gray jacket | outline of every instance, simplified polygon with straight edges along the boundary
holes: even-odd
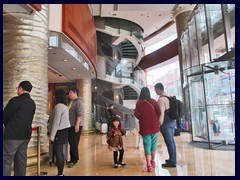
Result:
[[[69,111],[67,106],[61,103],[57,103],[59,104],[55,105],[54,109],[49,118],[49,121],[48,130],[50,133],[50,140],[53,141],[54,141],[54,139],[58,130],[60,130],[65,129],[70,127],[69,115]]]
[[[77,117],[78,115],[80,118],[80,122],[79,126],[83,126],[83,119],[82,121],[83,113],[83,106],[82,99],[83,98],[79,97],[75,99],[72,104],[70,109],[69,110],[69,118],[71,126],[75,126]]]

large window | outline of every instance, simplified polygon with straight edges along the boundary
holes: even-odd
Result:
[[[213,143],[221,143],[224,141],[230,143],[235,143],[235,60],[235,56],[234,52],[235,44],[235,4],[207,4],[203,5],[199,4],[192,14],[191,19],[189,19],[188,26],[182,36],[181,41],[181,46],[183,62],[184,86],[185,103],[186,111],[191,113],[186,113],[186,120],[190,118],[193,136],[193,141],[209,142],[209,148],[214,147]],[[218,131],[216,133],[216,127],[218,127]]]

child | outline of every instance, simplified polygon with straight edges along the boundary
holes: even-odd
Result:
[[[123,161],[124,150],[123,145],[123,141],[122,136],[126,134],[126,132],[122,127],[121,129],[120,117],[118,116],[116,116],[112,118],[112,121],[110,125],[110,128],[107,134],[107,139],[108,149],[112,151],[113,151],[114,163],[114,168],[118,168],[118,164],[122,166],[126,166],[126,165]],[[118,154],[118,150],[120,153],[119,159],[117,162]]]

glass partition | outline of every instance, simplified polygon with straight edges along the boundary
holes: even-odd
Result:
[[[182,61],[183,61],[182,63],[183,69],[186,69],[190,67],[191,66],[190,61],[190,53],[189,48],[190,50],[189,45],[189,38],[188,31],[187,29],[185,33],[184,31],[183,37],[181,39],[182,55]]]
[[[234,142],[235,136],[235,69],[228,69],[228,60],[223,62],[218,62],[204,65],[203,68],[204,74],[204,78],[206,97],[206,102],[207,118],[209,125],[209,138],[211,143],[220,143],[224,141],[229,143]]]
[[[200,64],[208,63],[210,62],[209,51],[209,41],[207,33],[206,18],[204,9],[204,5],[199,5],[195,15],[196,21],[197,34],[198,42],[198,47],[200,59]]]
[[[182,34],[181,41],[183,80],[183,89],[186,112],[186,118],[190,120],[193,138],[192,136],[193,141],[204,142],[208,142],[209,148],[213,148],[215,143],[221,144],[226,143],[235,143],[235,4],[198,4],[188,22],[186,30]]]
[[[195,20],[194,18],[189,22],[188,29],[189,27],[189,31],[190,47],[190,51],[192,66],[198,65],[199,63],[198,53],[197,40],[196,31]]]
[[[228,61],[218,62],[210,63],[199,66],[192,67],[191,70],[185,71],[185,73],[190,73],[188,74],[189,96],[189,100],[191,115],[192,127],[193,141],[202,142],[209,142],[210,148],[214,148],[215,146],[219,146],[219,144],[235,144],[235,70]]]
[[[213,54],[212,59],[215,59],[221,56],[226,53],[226,49],[224,32],[225,30],[224,26],[222,13],[221,4],[206,4],[207,20],[208,24],[207,25],[209,29],[209,35],[213,41]]]
[[[199,73],[200,68],[199,66],[193,68],[191,74],[194,74],[188,77],[189,91],[189,97],[191,110],[192,128],[193,137],[193,141],[200,141],[207,142],[208,137],[207,126],[206,114],[205,107],[204,90],[202,74],[201,72]]]

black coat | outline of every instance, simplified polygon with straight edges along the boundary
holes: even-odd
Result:
[[[24,93],[20,95],[11,99],[10,100],[4,109],[3,114],[3,121],[5,128],[4,135],[4,139],[21,140],[31,139],[32,128],[32,124],[34,113],[35,115],[36,105],[34,101],[33,101],[28,93]]]

